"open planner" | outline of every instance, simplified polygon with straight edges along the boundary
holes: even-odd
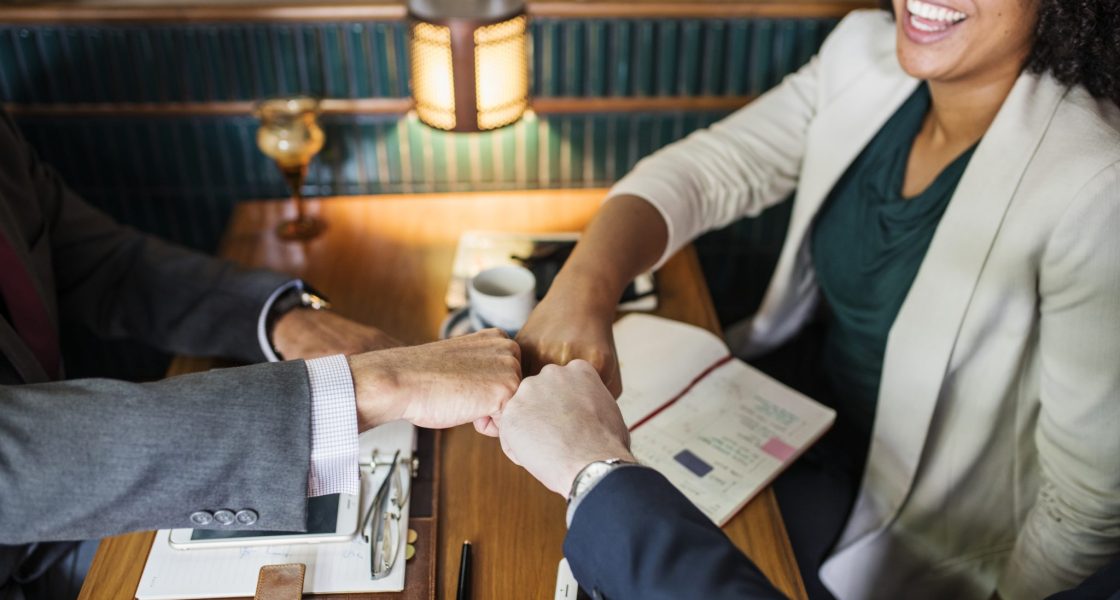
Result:
[[[700,328],[650,315],[630,314],[613,326],[624,389],[618,402],[625,421],[631,430],[632,452],[638,460],[662,473],[711,520],[722,526],[832,425],[836,412],[782,384],[732,356],[720,337]]]
[[[176,550],[169,545],[169,530],[160,530],[156,535],[136,595],[138,600],[197,598],[253,597],[260,567],[271,564],[302,563],[307,565],[305,588],[306,594],[325,594],[367,592],[401,592],[405,587],[405,559],[396,560],[388,577],[374,581],[370,576],[370,545],[362,540],[361,531],[348,541],[264,546],[251,546],[196,550]],[[369,457],[375,447],[381,453],[390,456],[400,450],[400,457],[412,457],[416,446],[416,428],[405,421],[396,421],[378,427],[359,435],[360,457]],[[363,471],[361,502],[367,506],[381,480]],[[408,502],[401,517],[401,523],[409,523]],[[362,508],[362,517],[369,508]]]

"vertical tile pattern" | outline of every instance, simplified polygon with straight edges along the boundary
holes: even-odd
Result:
[[[306,191],[311,194],[366,194],[443,189],[489,189],[608,186],[645,155],[722,116],[718,113],[600,113],[565,115],[531,115],[507,129],[465,135],[434,131],[413,118],[388,115],[331,115],[321,118],[327,142],[310,171]],[[238,200],[287,195],[278,171],[255,147],[256,120],[250,116],[114,117],[27,117],[18,119],[26,138],[85,196],[120,219],[197,248],[214,249],[226,216]]]
[[[581,20],[537,19],[532,24],[534,51],[533,94],[537,96],[622,96],[731,95],[757,94],[774,85],[783,76],[806,62],[837,21],[830,19],[587,19]]]
[[[406,25],[402,22],[349,22],[317,24],[259,23],[240,24],[80,25],[0,25],[0,100],[19,103],[188,102],[245,100],[281,94],[306,93],[340,98],[399,97],[407,95]]]
[[[226,101],[297,92],[313,93],[339,98],[398,97],[408,95],[407,27],[404,23],[381,21],[303,24],[180,24],[145,26],[0,25],[0,92],[5,100],[19,102],[139,102]],[[532,22],[533,58],[533,93],[538,96],[623,96],[630,95],[755,94],[773,85],[781,76],[805,62],[835,24],[835,19],[538,19]]]
[[[409,96],[406,22],[363,21],[330,23],[206,23],[142,25],[0,25],[0,101],[27,104],[225,102],[304,92],[334,98],[396,98]],[[464,136],[431,130],[412,118],[387,115],[337,115],[323,119],[328,142],[310,171],[305,193],[319,195],[610,185],[643,156],[724,116],[719,113],[698,112],[681,114],[599,113],[569,115],[531,115],[502,130]],[[248,198],[284,198],[288,194],[276,168],[255,147],[256,121],[250,116],[119,117],[23,117],[19,121],[29,141],[87,198],[122,221],[180,243],[208,251],[215,249],[234,203]],[[837,22],[833,19],[537,19],[532,22],[532,93],[537,97],[731,96],[759,94],[808,60]],[[701,239],[698,246],[721,317],[729,319],[758,298],[781,242],[788,205]],[[130,356],[121,345],[97,354],[112,363],[118,355],[149,375],[159,374],[161,357],[151,352]],[[90,372],[116,373],[122,365],[102,364]]]

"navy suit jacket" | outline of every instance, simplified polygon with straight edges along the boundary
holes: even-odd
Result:
[[[748,558],[738,550],[722,532],[658,472],[647,468],[622,468],[609,473],[585,497],[577,509],[564,544],[564,553],[580,586],[598,598],[610,600],[647,600],[697,598],[708,600],[766,600],[784,598]],[[1047,600],[1120,600],[1120,559],[1116,559],[1074,589],[1053,595]]]
[[[610,600],[640,599],[645,600],[694,598],[747,600],[784,598],[749,559],[737,549],[721,531],[657,471],[645,468],[620,468],[604,477],[584,498],[576,511],[564,545],[564,553],[577,580],[584,589]]]

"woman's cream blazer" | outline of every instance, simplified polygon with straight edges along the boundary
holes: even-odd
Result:
[[[1049,76],[1022,74],[973,156],[947,208],[889,335],[867,468],[854,509],[838,545],[821,570],[822,579],[839,598],[988,598],[996,588],[1005,599],[1036,598],[1073,585],[1120,552],[1120,109],[1077,88],[1067,89]],[[662,261],[698,235],[780,202],[796,189],[790,226],[780,260],[758,314],[727,332],[730,345],[742,357],[756,354],[789,339],[813,311],[819,296],[806,241],[813,218],[840,175],[919,83],[902,71],[895,56],[895,26],[882,11],[858,11],[845,18],[809,64],[736,114],[646,158],[612,189],[610,197],[633,193],[658,207],[669,228],[669,246]]]

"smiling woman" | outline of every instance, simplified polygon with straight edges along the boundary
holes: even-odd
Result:
[[[1036,74],[1049,73],[1068,86],[1082,85],[1095,97],[1106,98],[1120,105],[1120,20],[1120,11],[1116,10],[1114,0],[1008,0],[997,2],[970,0],[933,3],[916,0],[881,0],[882,7],[896,15],[905,14],[904,26],[914,31],[913,38],[937,41],[938,35],[925,37],[921,34],[941,34],[969,17],[964,8],[956,9],[956,5],[981,6],[1001,19],[1008,14],[1031,15],[1029,46],[1025,67]],[[998,30],[988,30],[988,34],[996,34]]]
[[[1015,78],[1029,52],[1036,15],[1033,3],[1022,0],[939,0],[935,3],[921,0],[894,0],[893,5],[898,23],[898,57],[903,69],[913,76],[929,80],[964,81],[971,85],[999,78]]]
[[[838,411],[834,429],[773,484],[810,598],[1035,599],[1074,585],[1120,553],[1120,368],[1120,267],[1120,112],[1116,65],[1120,63],[1120,5],[1113,0],[892,0],[880,11],[857,11],[840,23],[810,63],[737,113],[646,158],[617,183],[549,291],[519,334],[524,364],[532,367],[582,357],[595,365],[605,382],[618,381],[611,323],[622,286],[704,233],[793,198],[792,215],[779,260],[759,312],[725,332],[734,353]]]

